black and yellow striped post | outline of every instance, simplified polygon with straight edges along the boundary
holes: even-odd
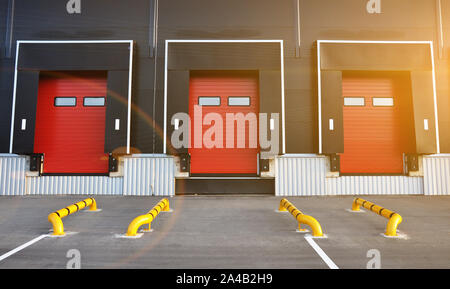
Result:
[[[94,198],[89,198],[84,200],[52,213],[48,215],[48,221],[52,224],[53,228],[53,235],[64,235],[64,229],[62,219],[63,218],[82,209],[86,207],[90,207],[90,211],[97,211],[97,206],[96,202]]]
[[[136,217],[129,225],[127,231],[126,236],[136,236],[137,234],[138,229],[143,225],[148,224],[148,228],[147,231],[151,231],[151,223],[161,211],[166,211],[164,212],[170,211],[170,208],[168,199],[164,198],[151,209],[147,214]]]
[[[388,219],[389,219],[386,229],[385,236],[397,236],[397,229],[398,225],[402,222],[402,218],[399,214],[368,201],[360,198],[355,198],[352,204],[352,211],[359,211],[361,206],[368,210],[373,212]]]
[[[282,199],[280,203],[279,210],[280,211],[288,211],[298,222],[298,230],[300,231],[304,231],[304,229],[301,229],[301,224],[305,224],[311,227],[313,234],[311,234],[315,237],[319,237],[323,236],[323,234],[321,226],[319,222],[314,218],[310,216],[306,215],[305,215],[300,211],[291,203],[286,199]]]

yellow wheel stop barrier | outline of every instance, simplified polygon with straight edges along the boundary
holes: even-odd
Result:
[[[398,225],[402,222],[402,217],[398,214],[385,208],[379,206],[373,203],[360,198],[355,198],[352,204],[352,211],[359,211],[361,206],[386,218],[389,219],[386,229],[385,234],[387,236],[397,236],[397,229]]]
[[[309,226],[312,230],[313,234],[311,234],[315,237],[321,237],[323,236],[323,232],[320,223],[314,218],[308,215],[305,215],[300,211],[291,203],[286,199],[282,199],[280,203],[279,210],[280,211],[288,211],[298,222],[298,229],[299,231],[303,231],[305,230],[301,228],[301,224],[305,224]]]
[[[48,214],[48,221],[52,224],[53,228],[53,235],[61,236],[65,235],[64,230],[62,219],[63,218],[82,209],[86,207],[90,207],[90,211],[97,211],[97,206],[96,202],[94,198],[89,198],[84,200],[52,213]]]
[[[150,231],[151,229],[151,223],[161,211],[165,211],[166,212],[170,211],[169,200],[164,198],[147,213],[147,214],[136,217],[129,225],[127,231],[126,236],[133,237],[131,236],[136,236],[137,234],[138,229],[143,225],[148,224],[148,229],[146,230]]]

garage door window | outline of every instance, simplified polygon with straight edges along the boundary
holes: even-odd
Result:
[[[93,106],[96,107],[100,107],[105,106],[105,98],[103,97],[84,97],[83,104],[84,106],[89,107]]]
[[[363,97],[344,97],[344,106],[365,106],[365,98]]]
[[[383,98],[376,97],[372,98],[372,102],[373,106],[394,106],[394,99],[392,98]]]
[[[200,96],[198,99],[198,104],[201,106],[220,106],[221,102],[221,100],[219,96]]]
[[[250,97],[246,96],[244,97],[228,97],[228,106],[250,106]]]
[[[54,106],[59,107],[75,107],[76,105],[76,97],[55,97],[54,102]]]

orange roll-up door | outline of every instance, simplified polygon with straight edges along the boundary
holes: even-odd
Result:
[[[403,154],[415,152],[415,146],[413,125],[411,91],[409,77],[406,73],[372,72],[343,72],[343,91],[344,143],[344,152],[341,156],[341,173],[361,174],[398,174],[403,173]]]
[[[40,76],[38,96],[35,132],[35,140],[34,153],[44,153],[44,162],[43,173],[58,174],[103,174],[108,172],[108,155],[104,153],[105,132],[106,94],[106,72],[50,72]]]
[[[222,148],[215,147],[207,148],[203,144],[201,148],[194,148],[194,140],[189,151],[191,158],[191,174],[256,174],[258,161],[258,134],[256,130],[256,147],[251,147],[249,138],[253,135],[249,133],[250,125],[246,121],[245,133],[235,125],[234,134],[235,147],[231,148],[226,147],[226,136],[227,132],[226,121],[226,113],[241,113],[245,115],[252,112],[258,118],[259,107],[258,92],[258,76],[257,72],[237,72],[233,71],[229,72],[219,71],[204,71],[202,72],[191,72],[189,98],[189,110],[191,121],[195,122],[194,113],[194,105],[201,105],[203,118],[207,113],[217,113],[223,118],[223,143]],[[245,147],[239,148],[237,144],[238,133],[245,134]],[[206,132],[211,125],[202,125],[202,136]],[[195,134],[196,125],[193,123],[191,134],[192,141]]]

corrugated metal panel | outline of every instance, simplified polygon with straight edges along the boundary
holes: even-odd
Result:
[[[27,177],[26,193],[32,195],[122,195],[123,181],[123,177],[92,176],[43,176],[39,177]]]
[[[423,177],[394,176],[343,176],[336,178],[326,178],[327,194],[330,195],[368,195],[372,194],[379,195],[390,195],[413,194],[423,194]]]
[[[173,196],[175,193],[175,188],[174,184],[175,180],[174,175],[175,166],[173,157],[162,155],[149,155],[151,156],[133,157],[124,158],[124,195],[146,196],[150,195],[163,196]]]
[[[425,156],[423,159],[424,181],[424,187],[425,195],[450,195],[450,155],[439,155],[435,156]]]
[[[275,183],[277,196],[306,196],[329,195],[341,195],[390,194],[394,195],[405,194],[424,194],[423,177],[393,176],[343,176],[335,178],[330,177],[326,177],[327,165],[327,157],[317,156],[286,155],[281,157],[276,158],[276,179]]]
[[[27,163],[27,157],[9,156],[0,156],[0,195],[25,195],[25,174]]]
[[[276,176],[275,181],[275,190],[277,196],[301,196],[326,195],[325,177],[326,171],[326,158],[317,156],[315,157],[305,157],[284,156],[276,158],[275,165]]]

